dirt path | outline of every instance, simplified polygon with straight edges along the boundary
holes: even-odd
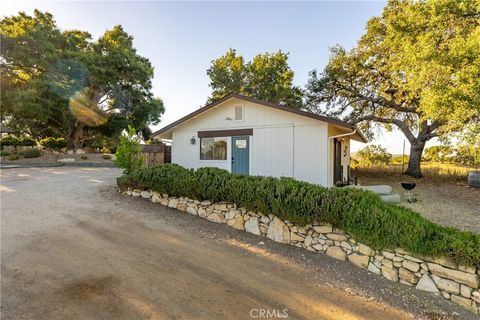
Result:
[[[2,273],[1,294],[2,319],[259,319],[263,309],[281,316],[288,315],[288,319],[414,319],[422,317],[427,313],[457,313],[461,319],[474,319],[475,316],[440,298],[392,283],[346,263],[336,261],[324,255],[310,253],[294,247],[275,243],[258,237],[144,201],[120,196],[112,186],[115,178],[120,173],[117,169],[58,168],[2,169],[1,194],[1,269]]]

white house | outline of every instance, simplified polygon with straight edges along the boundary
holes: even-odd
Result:
[[[365,138],[357,128],[340,120],[318,115],[300,110],[255,99],[237,94],[230,94],[220,100],[199,109],[152,134],[155,138],[172,140],[172,162],[188,168],[196,168],[212,166],[222,168],[234,173],[281,177],[289,177],[325,186],[331,186],[338,181],[349,181],[350,139],[366,142]]]

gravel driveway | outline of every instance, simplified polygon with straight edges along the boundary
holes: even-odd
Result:
[[[444,318],[475,319],[474,315],[438,297],[420,292],[371,274],[346,262],[340,262],[321,254],[314,254],[292,246],[283,245],[157,205],[145,200],[122,196],[115,191],[114,178],[120,174],[120,170],[108,168],[58,168],[3,169],[1,173],[1,303],[2,319],[260,319],[262,309],[292,319],[436,319]]]

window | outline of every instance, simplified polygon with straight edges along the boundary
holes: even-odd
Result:
[[[244,107],[242,106],[235,106],[234,119],[236,121],[242,121],[244,117]]]
[[[220,138],[214,137],[216,138],[200,138],[200,160],[227,160],[227,138],[224,137]]]

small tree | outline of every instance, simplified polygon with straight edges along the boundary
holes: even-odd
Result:
[[[129,126],[128,131],[121,136],[120,141],[115,154],[116,157],[114,162],[117,167],[123,168],[125,173],[129,173],[135,170],[140,168],[144,160],[139,156],[140,150],[141,152],[139,139],[133,127]]]
[[[385,148],[384,148],[379,145],[370,145],[362,149],[357,152],[357,157],[360,165],[368,166],[375,165],[387,165],[391,163],[392,159],[392,154],[388,153]]]

